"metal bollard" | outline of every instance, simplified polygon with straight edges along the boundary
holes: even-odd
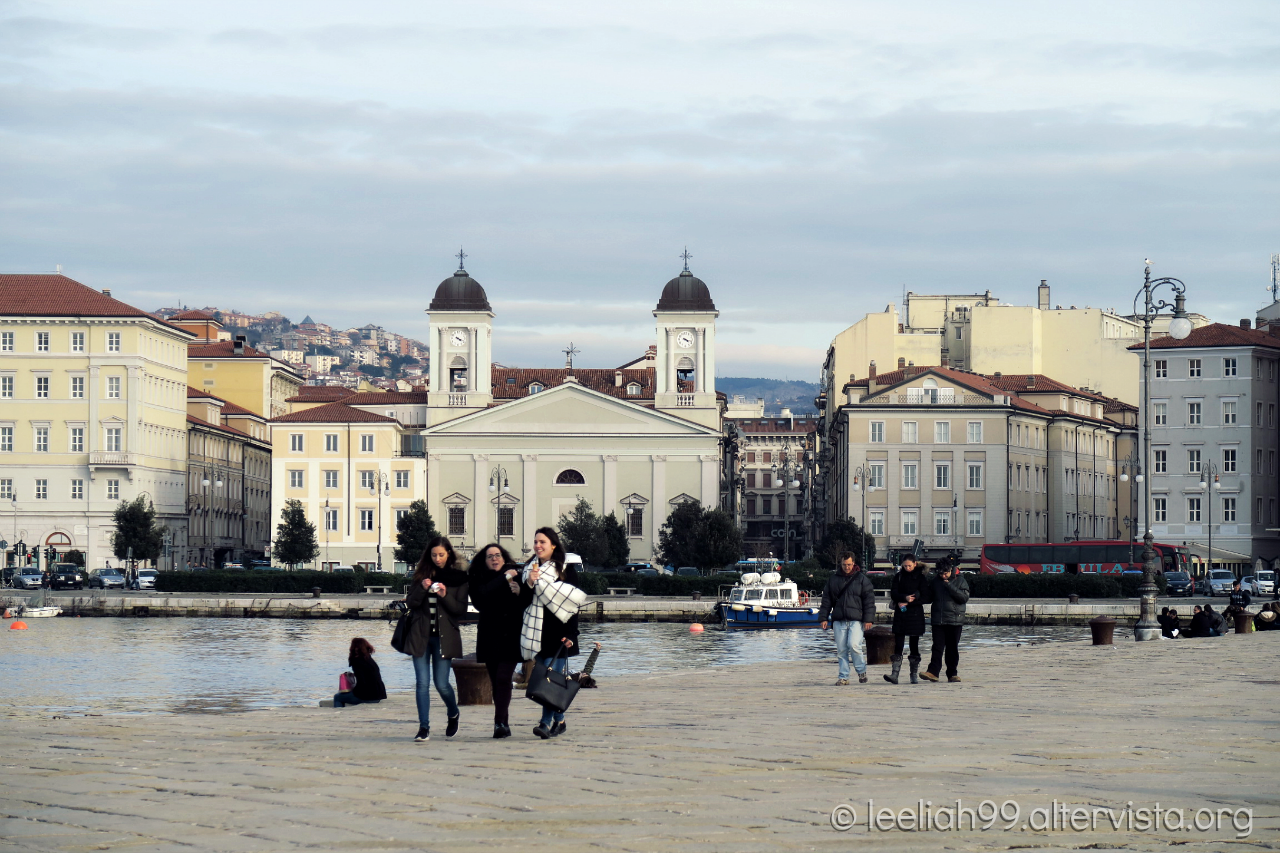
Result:
[[[1246,610],[1242,609],[1233,614],[1235,631],[1236,634],[1252,633],[1254,628],[1253,623],[1253,615],[1248,613]]]
[[[312,596],[317,599],[320,598],[321,592],[321,587],[312,587]]]
[[[865,637],[868,665],[887,665],[891,663],[894,645],[894,636],[891,628],[878,624],[865,632]]]
[[[1079,604],[1079,594],[1071,593],[1068,598],[1068,604]]]
[[[1093,645],[1112,645],[1116,619],[1109,616],[1098,616],[1089,621]]]

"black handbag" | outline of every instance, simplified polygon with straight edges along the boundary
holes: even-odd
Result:
[[[569,677],[568,672],[558,672],[537,660],[529,677],[525,696],[545,708],[563,712],[569,708],[580,687],[579,682]],[[551,662],[552,666],[566,650],[563,645]]]
[[[400,653],[409,654],[407,647],[412,623],[414,615],[412,610],[405,609],[397,622],[390,641],[392,648]]]

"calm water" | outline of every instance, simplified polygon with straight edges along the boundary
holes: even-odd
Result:
[[[16,709],[86,713],[210,713],[313,704],[337,691],[337,675],[346,668],[346,651],[352,636],[364,636],[378,649],[377,658],[389,693],[412,692],[413,674],[409,659],[389,649],[390,627],[381,621],[178,618],[165,619],[57,618],[29,620],[29,631],[0,630],[0,669],[6,682],[0,705]],[[604,647],[594,671],[598,677],[769,661],[835,659],[832,633],[809,629],[730,633],[714,627],[693,635],[684,624],[634,623],[585,625],[582,642],[600,642]],[[966,626],[961,648],[996,644],[1039,643],[1088,637],[1088,627]],[[463,628],[464,649],[474,650],[474,627]]]

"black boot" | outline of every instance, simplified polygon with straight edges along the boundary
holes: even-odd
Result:
[[[900,671],[902,662],[902,654],[891,656],[892,668],[892,672],[883,676],[885,680],[893,684],[898,684]]]
[[[918,677],[918,671],[921,660],[921,656],[912,656],[908,658],[910,669],[910,683],[917,684],[919,680]]]

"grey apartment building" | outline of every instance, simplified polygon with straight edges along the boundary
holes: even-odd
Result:
[[[1200,560],[1246,575],[1262,561],[1272,568],[1280,557],[1280,482],[1277,469],[1280,438],[1277,428],[1280,388],[1280,325],[1272,325],[1270,333],[1250,328],[1247,319],[1238,325],[1212,324],[1195,330],[1183,341],[1164,336],[1151,342],[1151,397],[1147,414],[1151,431],[1151,529],[1157,541],[1184,542]],[[1212,525],[1212,555],[1208,550]],[[1132,348],[1141,357],[1141,345]]]

